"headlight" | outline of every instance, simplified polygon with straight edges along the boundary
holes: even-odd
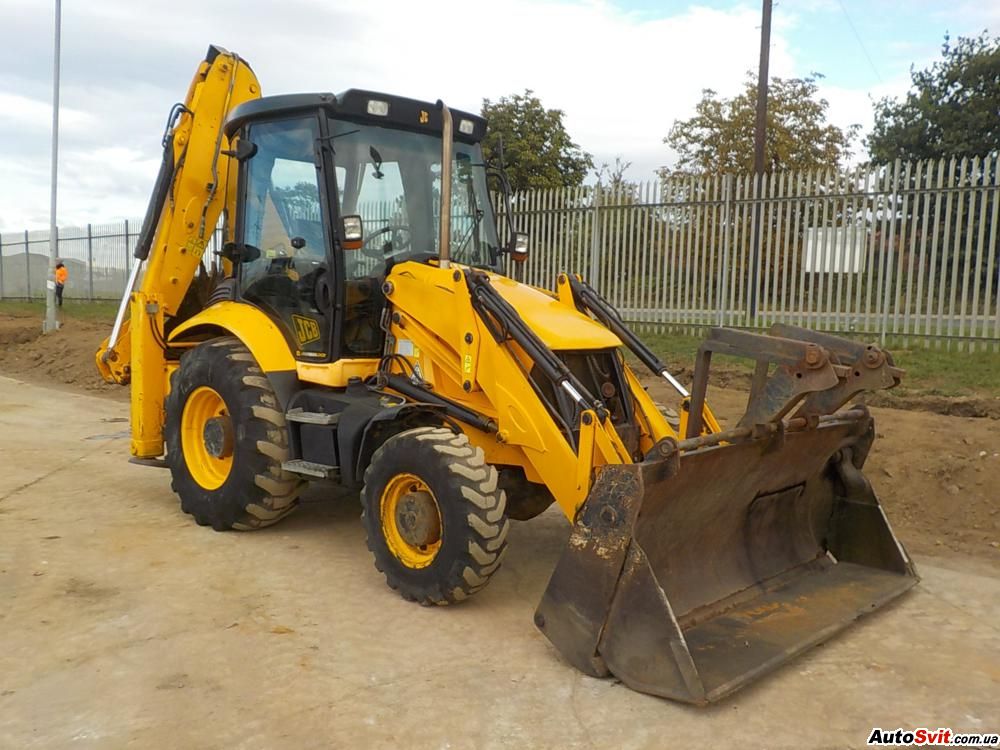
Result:
[[[361,216],[357,215],[349,215],[343,217],[343,226],[344,240],[347,242],[358,242],[362,240],[363,236],[363,224]]]

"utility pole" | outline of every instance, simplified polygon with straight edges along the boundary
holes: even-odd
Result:
[[[53,77],[53,96],[51,162],[49,258],[49,269],[47,277],[46,316],[43,326],[43,333],[58,330],[59,324],[56,315],[55,280],[55,268],[57,261],[58,238],[57,233],[57,186],[58,164],[58,126],[60,79],[60,50],[61,0],[55,0],[54,64]]]
[[[765,152],[769,74],[769,59],[772,0],[762,0],[762,18],[756,113],[754,148],[754,173],[758,191],[765,169]],[[755,231],[752,239],[751,284],[749,302],[751,323],[755,321],[757,315],[759,279],[760,237],[762,232],[761,221],[763,215],[761,201],[763,195],[758,195],[755,207]]]

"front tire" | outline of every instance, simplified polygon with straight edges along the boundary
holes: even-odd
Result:
[[[365,473],[362,495],[362,518],[376,566],[385,576],[387,584],[405,599],[427,605],[443,605],[457,602],[484,588],[500,566],[504,555],[509,524],[505,511],[505,495],[497,485],[497,469],[486,463],[482,449],[473,447],[464,434],[437,427],[421,427],[393,435],[375,452]]]
[[[225,337],[202,343],[182,355],[180,365],[171,378],[171,390],[166,401],[165,437],[173,490],[180,496],[182,511],[191,514],[199,525],[208,525],[218,531],[232,529],[249,530],[272,525],[295,509],[301,480],[281,469],[282,462],[288,458],[287,425],[275,393],[248,349],[237,338]]]

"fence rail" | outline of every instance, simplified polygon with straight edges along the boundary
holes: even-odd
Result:
[[[1000,265],[998,156],[981,158],[937,160],[862,167],[846,172],[827,169],[758,176],[736,175],[691,176],[609,187],[600,185],[525,192],[514,196],[514,225],[531,236],[531,256],[511,272],[526,282],[551,288],[559,271],[581,272],[632,322],[694,326],[727,325],[761,329],[780,321],[837,332],[910,337],[961,348],[1000,347]],[[127,280],[139,221],[59,229],[58,254],[71,272],[66,298],[118,299]],[[0,299],[42,297],[47,273],[48,232],[0,234]]]

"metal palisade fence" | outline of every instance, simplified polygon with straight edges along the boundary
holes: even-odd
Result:
[[[878,338],[906,337],[932,345],[1000,349],[1000,190],[997,154],[982,158],[911,162],[841,171],[831,169],[754,175],[675,176],[667,180],[610,187],[599,185],[523,192],[514,196],[514,227],[530,234],[531,254],[512,274],[531,284],[551,288],[559,271],[581,273],[632,322],[691,327],[717,325],[764,328],[777,321]],[[70,271],[67,299],[118,299],[128,278],[139,221],[59,229],[59,255]],[[0,298],[43,297],[47,267],[48,231],[0,233]],[[218,250],[220,235],[216,231],[210,250]]]
[[[522,269],[512,270],[526,282],[552,288],[556,274],[563,269],[583,274],[631,322],[695,326],[728,325],[754,329],[782,322],[836,332],[921,339],[929,345],[960,343],[960,348],[998,348],[1000,337],[998,214],[1000,207],[997,158],[955,159],[859,167],[850,171],[822,170],[754,175],[677,176],[660,182],[533,191],[514,197],[515,228],[530,234],[532,253]]]

